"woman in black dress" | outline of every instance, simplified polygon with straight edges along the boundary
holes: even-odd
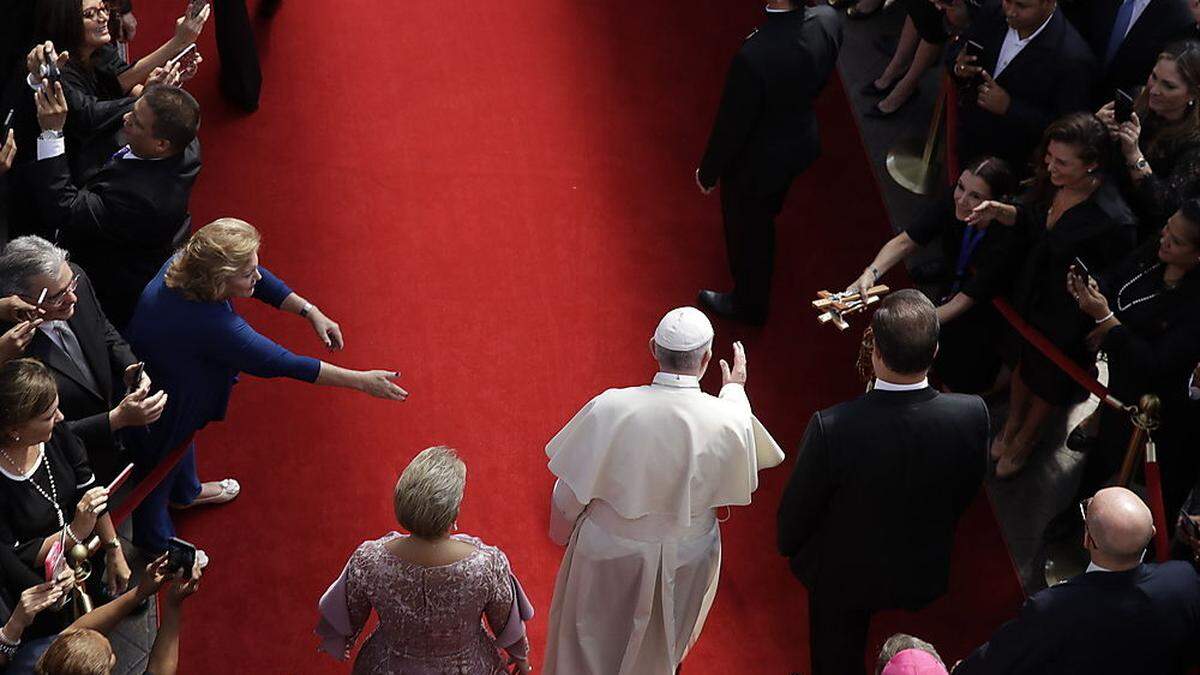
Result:
[[[18,359],[0,365],[0,545],[9,549],[34,574],[43,574],[45,561],[53,546],[61,540],[67,548],[76,543],[86,542],[95,532],[105,548],[105,580],[113,597],[126,589],[130,573],[111,519],[105,511],[108,496],[106,487],[96,485],[81,441],[61,422],[63,418],[57,407],[58,399],[54,378],[44,366],[34,359]]]
[[[1078,364],[1088,369],[1095,357],[1083,342],[1092,324],[1079,313],[1062,280],[1070,267],[1077,266],[1095,276],[1126,255],[1135,246],[1136,220],[1116,185],[1103,170],[1110,151],[1107,129],[1093,114],[1075,113],[1056,120],[1044,133],[1041,147],[1044,160],[1031,189],[1015,206],[989,200],[977,207],[970,223],[991,219],[1013,227],[1029,249],[1015,282],[1011,300],[1023,317]],[[992,457],[997,460],[996,477],[1007,478],[1019,472],[1041,436],[1043,424],[1055,409],[1083,400],[1087,393],[1033,346],[1014,335],[1010,357],[1013,367],[1009,412],[1005,425],[992,444]]]
[[[947,389],[959,392],[979,393],[991,389],[1001,364],[998,341],[1003,324],[989,300],[1007,290],[1018,251],[1012,228],[969,225],[965,222],[975,207],[987,200],[1007,200],[1015,193],[1016,179],[1007,163],[997,158],[985,157],[972,162],[961,174],[952,193],[948,193],[927,209],[916,222],[885,244],[859,278],[846,291],[858,294],[873,285],[892,267],[921,247],[940,238],[940,273],[927,291],[936,305],[940,325],[939,348],[934,366],[934,374]]]
[[[1169,521],[1200,474],[1200,453],[1195,452],[1195,438],[1189,438],[1188,381],[1200,356],[1200,228],[1200,200],[1192,199],[1170,218],[1157,239],[1146,243],[1096,282],[1069,277],[1066,284],[1079,309],[1094,323],[1087,342],[1108,354],[1109,392],[1124,403],[1135,404],[1143,394],[1154,393],[1162,400],[1161,425],[1154,433],[1163,480],[1163,496]],[[1087,495],[1099,488],[1119,468],[1131,431],[1129,414],[1101,405],[1097,446],[1089,453],[1079,492]]]
[[[1096,114],[1106,124],[1124,159],[1132,205],[1141,222],[1140,239],[1155,238],[1169,217],[1176,212],[1184,200],[1200,195],[1200,42],[1192,39],[1169,45],[1161,54],[1134,106],[1135,112],[1129,121],[1119,123],[1115,120],[1114,103],[1105,104]]]
[[[865,112],[866,116],[879,118],[892,116],[917,96],[919,81],[927,70],[939,62],[944,46],[949,37],[945,25],[945,17],[940,5],[928,0],[900,0],[907,16],[894,52],[888,64],[878,77],[864,86],[862,93],[869,96],[878,96],[882,99]]]

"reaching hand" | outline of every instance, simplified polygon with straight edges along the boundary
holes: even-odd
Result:
[[[107,550],[104,579],[110,596],[114,598],[123,593],[127,590],[131,576],[131,572],[121,547]]]
[[[1098,285],[1094,279],[1088,278],[1084,279],[1068,271],[1067,278],[1067,291],[1076,301],[1080,309],[1094,320],[1099,320],[1105,317],[1111,312],[1106,298],[1099,290]]]
[[[137,588],[137,593],[141,599],[148,598],[156,594],[162,586],[171,576],[167,554],[163,553],[148,564]]]
[[[177,86],[181,80],[181,64],[177,62],[168,67],[157,67],[153,69],[145,81],[144,88],[156,85]]]
[[[873,270],[869,268],[863,271],[861,276],[847,287],[845,292],[851,294],[858,294],[860,298],[866,298],[868,294],[868,290],[875,285],[877,278]]]
[[[722,371],[723,386],[732,383],[740,384],[744,385],[747,380],[747,361],[744,348],[740,341],[734,341],[733,346],[734,357],[732,370],[727,362],[722,358],[719,363]]]
[[[84,493],[77,504],[75,516],[70,525],[71,533],[82,541],[92,534],[98,517],[102,514],[107,505],[108,494],[106,487],[95,487]]]
[[[386,399],[404,401],[408,396],[408,392],[392,382],[392,380],[399,378],[401,374],[397,371],[374,370],[359,372],[360,389],[373,397]]]
[[[185,46],[196,42],[211,12],[211,5],[206,3],[194,16],[188,11],[176,21],[176,27],[174,39],[177,45]],[[189,3],[189,10],[193,5]]]
[[[151,386],[151,380],[145,369],[142,368],[141,376],[138,382],[133,382],[133,377],[138,369],[139,363],[135,363],[128,366],[123,373],[123,382],[127,388],[144,388],[148,390]]]
[[[181,606],[183,601],[198,590],[200,582],[203,572],[198,559],[194,564],[190,577],[177,579],[169,588],[166,597],[167,604],[177,609]]]
[[[128,427],[149,425],[160,419],[166,405],[168,396],[164,391],[160,390],[153,395],[149,395],[149,387],[146,383],[125,396],[114,410],[110,422],[113,431]]]
[[[985,200],[972,209],[966,220],[968,224],[980,229],[986,229],[994,220],[1002,223],[1011,225],[1015,219],[1016,213],[1016,208],[1009,204],[992,200]]]
[[[68,108],[61,82],[56,82],[52,84],[47,80],[43,79],[41,88],[34,94],[38,120],[40,127],[43,131],[62,131],[68,112]]]
[[[4,633],[10,639],[20,639],[22,633],[33,621],[40,612],[55,604],[71,586],[56,580],[51,580],[25,589],[21,594],[19,600],[10,617]]]
[[[982,68],[973,64],[978,60],[976,56],[967,53],[967,49],[962,49],[958,54],[955,60],[953,71],[956,76],[964,80],[968,80],[976,76],[982,72]]]
[[[307,318],[320,339],[327,349],[331,351],[344,349],[344,340],[338,324],[330,319],[314,306],[310,310]]]
[[[13,129],[8,129],[3,145],[0,149],[0,176],[4,175],[12,167],[17,149]]]
[[[33,76],[35,81],[41,81],[45,73],[43,68],[48,60],[47,51],[49,56],[60,69],[67,64],[70,57],[68,52],[55,53],[55,48],[53,42],[47,41],[33,47],[27,56],[26,63],[28,73]]]
[[[1111,131],[1113,138],[1118,141],[1122,154],[1128,163],[1134,163],[1143,156],[1139,144],[1141,128],[1140,120],[1136,113],[1132,113],[1130,120],[1115,126]]]
[[[12,323],[31,320],[44,314],[44,310],[39,309],[36,305],[31,304],[23,300],[17,295],[0,298],[0,320]]]
[[[31,321],[25,321],[18,323],[2,335],[0,335],[0,363],[4,363],[10,360],[20,357],[36,333],[36,328],[43,322],[42,318]]]

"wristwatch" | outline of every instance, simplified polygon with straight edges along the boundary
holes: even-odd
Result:
[[[38,137],[39,140],[51,140],[62,139],[64,135],[62,130],[49,129],[41,131]]]
[[[1137,161],[1129,165],[1129,169],[1141,171],[1146,169],[1149,165],[1145,157],[1140,157]]]
[[[103,542],[104,547],[109,550],[115,550],[120,549],[121,545],[118,538],[114,538],[111,540]]]
[[[299,314],[302,317],[307,318],[308,315],[313,306],[311,303],[306,301],[303,307],[300,309]]]

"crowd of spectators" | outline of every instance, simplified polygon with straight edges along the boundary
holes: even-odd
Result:
[[[913,278],[937,305],[943,333],[933,376],[943,389],[1007,399],[1007,414],[990,447],[996,479],[1012,479],[1044,444],[1051,423],[1088,394],[1063,368],[1001,320],[990,301],[1003,298],[1069,361],[1095,376],[1105,361],[1110,396],[1129,404],[1151,393],[1161,399],[1160,426],[1153,431],[1173,556],[1200,564],[1194,523],[1200,523],[1200,453],[1196,453],[1200,365],[1200,123],[1200,3],[1182,0],[920,0],[905,6],[907,17],[896,53],[885,71],[862,91],[881,100],[865,117],[887,116],[910,98],[921,73],[904,72],[907,65],[924,72],[945,41],[942,80],[953,106],[954,165],[965,167],[951,190],[888,242],[846,291],[859,292],[876,284],[894,265],[940,236],[937,260],[913,269]],[[1150,512],[1132,492],[1111,493],[1133,429],[1129,412],[1102,404],[1069,434],[1068,448],[1083,454],[1083,476],[1069,508],[1052,521],[1046,541],[1082,538],[1092,558],[1088,573],[1033,597],[1019,616],[954,672],[1178,672],[1194,659],[1196,588],[1195,570],[1183,563],[1141,564],[1152,535]],[[1111,627],[1141,622],[1162,627],[1151,637],[1123,641]],[[1087,635],[1093,646],[1073,651],[1060,625],[1071,625],[1072,635]],[[1128,599],[1135,594],[1147,600],[1131,615]],[[1096,495],[1090,510],[1073,506]],[[1096,571],[1116,572],[1101,581]]]

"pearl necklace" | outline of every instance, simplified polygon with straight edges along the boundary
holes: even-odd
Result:
[[[1123,312],[1141,303],[1152,299],[1161,294],[1161,291],[1156,291],[1149,295],[1134,300],[1128,303],[1122,303],[1121,297],[1129,286],[1133,285],[1149,272],[1159,269],[1163,264],[1160,262],[1151,267],[1144,270],[1123,285],[1119,290],[1116,298],[1118,311]]]
[[[49,483],[50,492],[49,494],[33,480],[36,470],[27,477],[26,481],[51,505],[55,512],[59,529],[65,525],[64,515],[58,501],[58,494],[53,474],[45,459],[44,444],[39,444],[39,458],[45,467]],[[0,452],[15,469],[19,469],[19,465],[4,449],[0,448]]]

